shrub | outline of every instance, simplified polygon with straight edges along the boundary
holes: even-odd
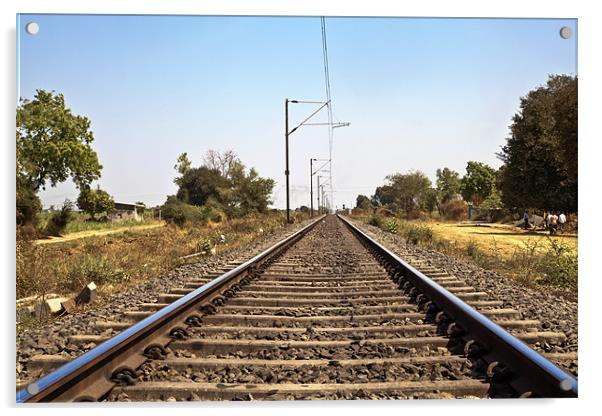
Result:
[[[570,248],[565,244],[555,239],[549,239],[549,247],[546,253],[542,256],[541,269],[544,274],[544,282],[557,286],[576,290],[578,285],[578,257],[576,252],[572,252]]]
[[[188,222],[205,224],[207,222],[207,218],[206,214],[202,208],[179,201],[171,195],[163,206],[162,211],[162,216],[167,222],[176,224],[181,227]]]
[[[467,205],[463,200],[454,199],[446,202],[441,205],[441,213],[444,219],[455,221],[467,220]]]
[[[396,220],[392,219],[393,220],[388,220],[385,225],[387,231],[396,235],[399,229],[399,224]]]
[[[376,215],[373,215],[369,221],[368,224],[371,225],[381,228],[384,224],[384,220],[380,217]]]
[[[67,199],[59,211],[53,213],[48,220],[45,228],[45,232],[50,235],[59,236],[65,229],[73,217],[73,204]]]
[[[406,223],[403,231],[403,235],[407,242],[414,245],[423,244],[431,244],[433,241],[433,232],[431,228],[427,226],[417,225]]]

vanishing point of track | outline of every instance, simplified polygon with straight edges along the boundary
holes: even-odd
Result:
[[[17,392],[17,402],[59,401],[188,400],[449,398],[454,397],[577,397],[577,381],[526,345],[558,334],[524,330],[529,326],[517,318],[517,310],[505,308],[445,273],[430,272],[428,277],[374,241],[346,219],[328,215],[317,220],[253,258],[220,275],[202,277],[161,297],[158,303],[143,304],[143,309],[126,313],[125,322],[107,322],[100,324],[122,332],[111,338],[81,334],[79,342],[94,341],[98,346],[72,361],[66,362],[59,368]]]

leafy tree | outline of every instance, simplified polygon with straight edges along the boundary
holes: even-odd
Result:
[[[442,169],[437,169],[436,174],[437,178],[436,183],[436,188],[438,192],[441,202],[444,203],[456,195],[461,193],[462,187],[462,181],[459,173],[446,167]]]
[[[174,166],[174,168],[181,176],[174,179],[174,183],[179,186],[183,176],[191,169],[192,164],[188,157],[187,153],[185,152],[179,155],[176,163]]]
[[[271,202],[270,197],[275,183],[273,179],[260,177],[257,171],[252,167],[247,174],[244,165],[237,161],[230,169],[229,176],[230,176],[231,188],[229,193],[228,204],[230,215],[237,216],[242,216],[252,212],[259,212],[263,213],[267,212],[268,206]]]
[[[89,214],[92,219],[95,219],[95,215],[109,211],[114,208],[114,200],[107,192],[98,188],[94,190],[89,188],[84,188],[80,193],[77,200],[77,206],[83,211]]]
[[[372,204],[376,206],[386,205],[391,204],[395,202],[395,198],[394,191],[393,187],[389,185],[382,185],[384,186],[377,187],[374,194],[371,199]]]
[[[83,116],[74,115],[65,105],[63,94],[56,94],[38,89],[33,100],[21,99],[20,105],[17,109],[17,127],[16,131],[17,145],[17,162],[18,174],[29,188],[36,192],[41,188],[45,189],[47,181],[53,186],[71,177],[77,186],[81,189],[100,177],[101,166],[98,161],[97,155],[90,145],[94,139],[93,133],[90,129],[90,120]]]
[[[462,179],[462,196],[467,201],[471,201],[478,207],[482,201],[489,196],[495,186],[496,180],[496,170],[481,162],[469,161],[466,168],[466,174]]]
[[[578,206],[577,189],[577,159],[578,142],[577,91],[578,83],[577,78],[565,75],[549,76],[547,84],[531,91],[520,100],[520,111],[513,118],[513,123],[510,127],[510,135],[498,156],[504,163],[500,171],[499,185],[504,203],[510,207],[522,209],[527,207],[531,208],[576,211]]]
[[[359,208],[364,209],[368,209],[371,207],[371,203],[369,198],[366,196],[361,194],[357,196],[356,201],[356,207]]]
[[[410,171],[405,174],[398,173],[390,175],[386,177],[392,189],[395,201],[405,212],[411,212],[418,209],[425,209],[431,187],[431,181],[423,172],[417,171]]]
[[[222,176],[217,170],[213,170],[204,166],[196,168],[191,168],[186,171],[180,179],[179,188],[177,195],[177,199],[188,204],[200,206],[206,204],[210,197],[221,203],[226,202],[224,194],[229,187],[229,183],[227,179]]]
[[[36,194],[49,183],[52,187],[70,177],[80,189],[89,185],[91,181],[99,178],[102,167],[99,163],[97,155],[90,145],[94,139],[89,120],[83,116],[75,115],[66,107],[63,95],[38,89],[32,101],[22,98],[16,112],[16,188],[17,224],[34,223],[36,216],[41,209],[41,204]]]
[[[267,212],[268,206],[271,202],[270,197],[275,183],[272,179],[260,177],[257,171],[253,167],[248,171],[233,151],[227,151],[222,154],[211,150],[205,156],[205,165],[197,168],[188,167],[178,181],[179,189],[177,193],[177,199],[188,204],[199,206],[211,205],[215,208],[223,209],[229,216],[242,216],[252,212]]]

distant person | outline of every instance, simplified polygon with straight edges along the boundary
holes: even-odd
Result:
[[[555,235],[557,230],[558,216],[554,213],[556,212],[551,212],[549,216],[549,223],[548,227],[550,232],[550,235]]]
[[[527,211],[525,211],[523,215],[524,225],[524,229],[527,230],[529,229],[529,216]]]
[[[563,232],[565,225],[565,224],[567,220],[565,214],[562,212],[561,212],[558,218],[558,223],[559,229],[562,233]]]
[[[544,229],[548,230],[549,220],[549,213],[546,211],[544,211],[543,218],[543,222]]]

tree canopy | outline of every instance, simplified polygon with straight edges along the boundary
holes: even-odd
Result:
[[[443,203],[447,202],[448,200],[456,195],[460,194],[462,190],[462,181],[459,173],[446,167],[442,169],[437,169],[436,174],[437,179],[436,182],[436,188],[439,195],[439,200]]]
[[[96,214],[99,214],[107,212],[114,208],[114,200],[107,192],[102,190],[99,188],[95,189],[85,188],[81,190],[77,200],[77,206],[83,211],[87,213],[94,219]]]
[[[431,181],[425,174],[419,171],[411,171],[404,174],[400,173],[391,174],[386,177],[387,183],[384,187],[377,187],[373,200],[383,205],[394,205],[393,208],[401,208],[406,212],[410,212],[423,209],[427,210],[432,207],[432,202]]]
[[[182,164],[182,160],[187,159],[186,154],[182,154],[175,167],[181,175],[177,181],[179,188],[176,196],[178,200],[192,205],[201,206],[212,204],[219,205],[229,216],[241,216],[251,212],[267,212],[268,206],[271,202],[270,197],[275,183],[272,179],[260,177],[257,171],[253,167],[248,171],[235,154],[230,151],[221,154],[215,151],[209,151],[205,157],[205,164],[197,168],[187,165],[187,169],[178,169]]]
[[[513,118],[513,122],[510,128],[510,135],[498,156],[504,163],[500,172],[500,187],[504,204],[514,208],[537,208],[547,210],[564,210],[576,212],[578,207],[577,194],[577,150],[578,118],[577,113],[578,83],[577,78],[565,75],[550,76],[545,85],[531,91],[520,100],[520,110]]]
[[[66,180],[70,177],[80,189],[88,185],[94,180],[99,178],[102,167],[99,162],[96,152],[91,147],[94,137],[90,127],[90,120],[83,116],[75,115],[66,107],[63,95],[38,89],[33,100],[21,99],[20,105],[17,109],[16,125],[17,153],[17,173],[22,179],[25,185],[35,192],[44,188],[48,182],[53,186]]]
[[[483,200],[489,196],[495,187],[496,181],[496,170],[484,163],[475,161],[469,161],[467,164],[465,176],[461,179],[462,185],[462,196],[467,201],[471,201],[474,205],[479,206]]]
[[[357,196],[356,201],[356,207],[359,208],[364,209],[368,209],[371,207],[371,203],[369,198],[366,196],[361,194]]]

